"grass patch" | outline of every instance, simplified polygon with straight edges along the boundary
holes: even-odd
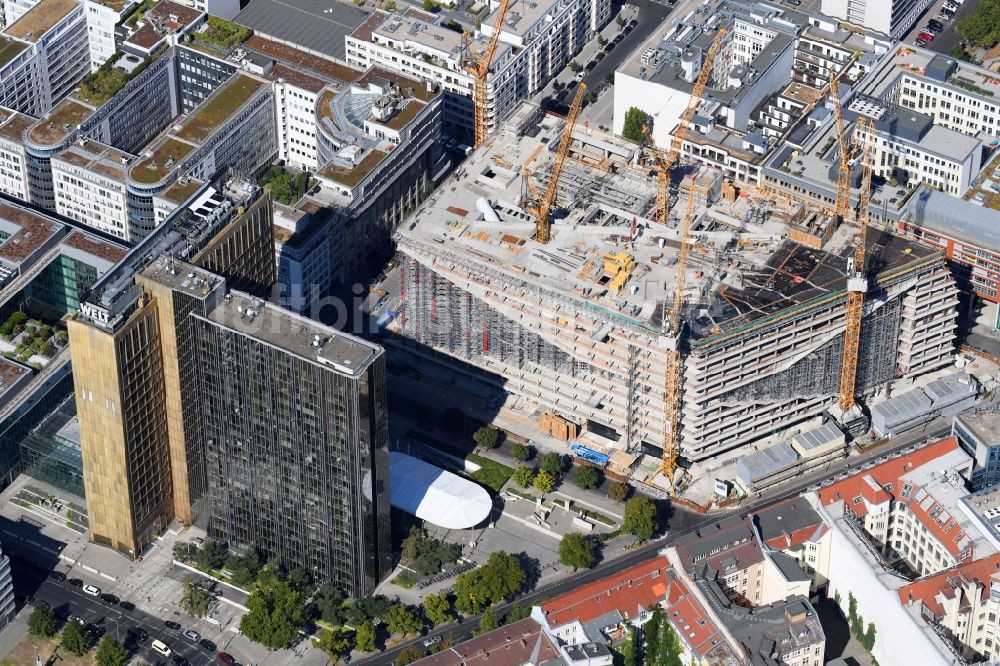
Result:
[[[414,587],[418,581],[416,577],[406,571],[390,581],[392,584],[405,589],[410,589]]]
[[[263,85],[258,80],[239,74],[200,107],[177,134],[178,137],[195,142],[200,142],[207,138],[219,125],[238,109]]]
[[[474,454],[468,454],[465,459],[481,466],[480,470],[471,474],[471,477],[480,483],[491,488],[496,492],[499,493],[501,489],[514,473],[514,469],[490,459]]]
[[[617,524],[615,520],[601,513],[587,509],[582,509],[580,513],[584,516],[608,526],[613,527]]]
[[[519,498],[533,502],[536,501],[536,497],[534,495],[511,488],[504,491]]]

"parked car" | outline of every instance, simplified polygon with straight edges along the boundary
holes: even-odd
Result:
[[[217,647],[215,643],[207,639],[202,639],[199,644],[205,649],[211,652],[215,651]]]
[[[197,642],[201,639],[200,634],[192,629],[187,629],[183,631],[183,635],[187,638],[194,642]]]
[[[100,595],[102,600],[110,604],[119,604],[120,600],[117,596],[109,593],[105,593]]]
[[[929,43],[927,41],[918,37],[914,41],[914,43],[918,46],[925,46]]]
[[[178,654],[173,655],[173,663],[177,666],[190,666],[190,662],[185,658]]]
[[[118,605],[126,611],[130,611],[135,610],[135,605],[128,601],[123,600],[118,602]]]
[[[82,585],[82,591],[86,594],[93,597],[98,597],[101,595],[101,591],[98,587],[88,584]]]
[[[69,583],[74,586],[78,587],[82,587],[84,584],[82,580],[77,578],[71,578],[73,579],[69,579]]]
[[[929,24],[923,28],[923,32],[930,33],[928,34],[936,35],[940,33],[941,29],[935,27]]]
[[[131,629],[130,628],[130,632],[137,637],[140,642],[144,642],[149,639],[149,635],[145,630],[140,627],[135,627]]]
[[[932,19],[928,21],[928,25],[931,27],[935,28],[939,31],[944,29],[944,25],[938,21],[933,19]]]
[[[166,644],[161,641],[157,640],[153,640],[151,645],[152,649],[163,656],[169,656],[172,654],[172,650]]]
[[[934,35],[931,34],[926,32],[922,32],[917,36],[921,39],[925,40],[926,42],[930,42],[934,40]]]
[[[443,638],[439,635],[435,636],[429,637],[422,642],[422,644],[426,649],[441,642]]]
[[[235,658],[231,655],[225,652],[219,652],[217,656],[220,662],[224,663],[228,666],[232,666],[235,662]]]
[[[181,626],[179,623],[172,621],[168,620],[163,623],[167,628],[172,630],[177,631],[181,630]]]
[[[58,581],[65,581],[67,577],[64,573],[57,571],[49,571],[48,574],[48,578]]]
[[[106,628],[102,625],[94,623],[90,623],[86,625],[86,630],[96,638],[102,637],[106,632]]]

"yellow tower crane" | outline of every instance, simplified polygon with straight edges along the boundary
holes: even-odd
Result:
[[[670,150],[665,155],[655,145],[648,124],[646,130],[650,146],[654,151],[659,164],[656,185],[656,205],[655,220],[666,221],[669,210],[669,197],[670,171],[677,163],[688,131],[688,127],[696,112],[699,105],[724,37],[728,31],[723,28],[718,31],[704,59],[686,108],[681,116],[674,132]]]
[[[839,149],[839,158],[835,204],[834,212],[839,221],[843,222],[848,219],[850,204],[850,147],[845,137],[844,122],[838,87],[839,83],[839,74],[832,74],[829,87],[833,102],[833,113]]]
[[[536,217],[536,229],[535,240],[546,244],[550,239],[549,215],[555,202],[558,189],[558,182],[572,142],[572,137],[576,122],[582,107],[586,86],[580,82],[565,121],[565,126],[555,158],[546,191],[537,202],[529,201],[524,207],[526,211]],[[526,168],[523,176],[526,180],[529,175]],[[530,193],[531,187],[525,188]]]
[[[484,143],[488,132],[488,123],[487,119],[488,103],[487,82],[489,70],[496,52],[506,16],[512,0],[501,0],[493,26],[493,32],[485,48],[481,54],[473,53],[471,37],[467,31],[463,33],[463,39],[465,50],[465,55],[462,61],[462,67],[473,76],[474,132],[474,147],[478,148]]]
[[[686,264],[690,251],[689,237],[693,219],[696,198],[698,191],[693,176],[688,185],[688,198],[684,216],[681,221],[678,238],[680,246],[675,275],[674,296],[668,320],[667,343],[667,357],[665,379],[665,421],[662,458],[662,472],[667,478],[670,484],[670,493],[673,497],[676,493],[674,477],[676,472],[678,455],[681,405],[682,362],[681,349],[682,316],[684,299]]]
[[[839,398],[838,403],[841,413],[845,416],[854,408],[857,383],[857,371],[862,324],[864,300],[867,290],[866,265],[866,248],[872,173],[872,151],[874,120],[863,116],[858,119],[855,131],[863,146],[861,153],[863,172],[859,195],[859,206],[856,219],[858,228],[855,238],[853,256],[848,259],[847,284],[848,295],[845,330],[839,386]]]

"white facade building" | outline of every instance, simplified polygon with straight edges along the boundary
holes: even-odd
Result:
[[[85,0],[87,26],[90,47],[91,71],[97,71],[103,63],[113,56],[116,51],[115,32],[115,26],[130,13],[135,4],[134,0]]]
[[[330,238],[325,225],[322,209],[310,201],[294,208],[277,203],[273,203],[274,217],[275,255],[279,284],[281,288],[282,305],[296,311],[308,313],[308,307],[332,280]]]
[[[35,122],[32,118],[7,109],[0,108],[0,192],[27,202],[30,198],[28,186],[27,167],[27,157],[22,138],[24,132]]]
[[[60,214],[129,242],[137,241],[130,231],[127,214],[127,196],[124,177],[126,166],[133,156],[88,139],[82,139],[51,159],[51,164],[56,210]]]
[[[822,0],[821,10],[823,14],[841,19],[851,24],[871,29],[898,39],[910,29],[928,6],[933,4],[933,0]]]

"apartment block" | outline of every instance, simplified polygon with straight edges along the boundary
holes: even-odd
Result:
[[[321,229],[328,212],[313,203],[307,202],[294,208],[274,203],[275,235],[275,254],[281,302],[290,309],[301,312],[313,303],[325,285],[329,285],[332,279],[330,265],[333,252],[330,246],[330,236]]]
[[[84,0],[90,56],[90,63],[91,71],[95,72],[116,53],[118,46],[116,42],[116,26],[123,21],[133,10],[136,4],[135,0]]]
[[[929,0],[822,0],[820,12],[825,15],[843,20],[852,25],[877,31],[896,39],[902,38],[916,22],[924,11],[933,3]]]
[[[952,424],[952,436],[956,438],[963,450],[973,458],[973,465],[968,480],[970,490],[978,492],[992,488],[1000,484],[1000,413],[987,408],[969,410],[954,416]]]
[[[10,561],[7,555],[0,552],[0,628],[9,624],[14,620],[16,612],[16,604],[11,573]]]
[[[0,105],[36,117],[42,117],[70,93],[84,75],[90,71],[89,46],[85,6],[75,0],[41,0],[0,33]]]
[[[127,225],[127,195],[124,177],[128,162],[134,157],[115,149],[84,138],[52,158],[50,162],[56,206],[56,212],[94,228],[127,241],[136,241]]]
[[[393,568],[389,535],[388,441],[384,354],[380,348],[244,294],[233,291],[204,316],[194,315],[192,354],[196,366],[199,426],[203,439],[210,509],[209,534],[220,540],[243,547],[255,547],[290,569],[299,567],[357,597],[368,595]]]
[[[27,171],[27,157],[23,144],[23,137],[28,128],[36,121],[29,116],[7,109],[0,108],[0,192],[24,201],[30,201]]]
[[[754,513],[753,520],[763,545],[774,552],[779,552],[795,560],[802,571],[812,579],[812,590],[823,588],[827,584],[832,540],[829,527],[807,501],[802,498],[795,498],[766,506]]]

